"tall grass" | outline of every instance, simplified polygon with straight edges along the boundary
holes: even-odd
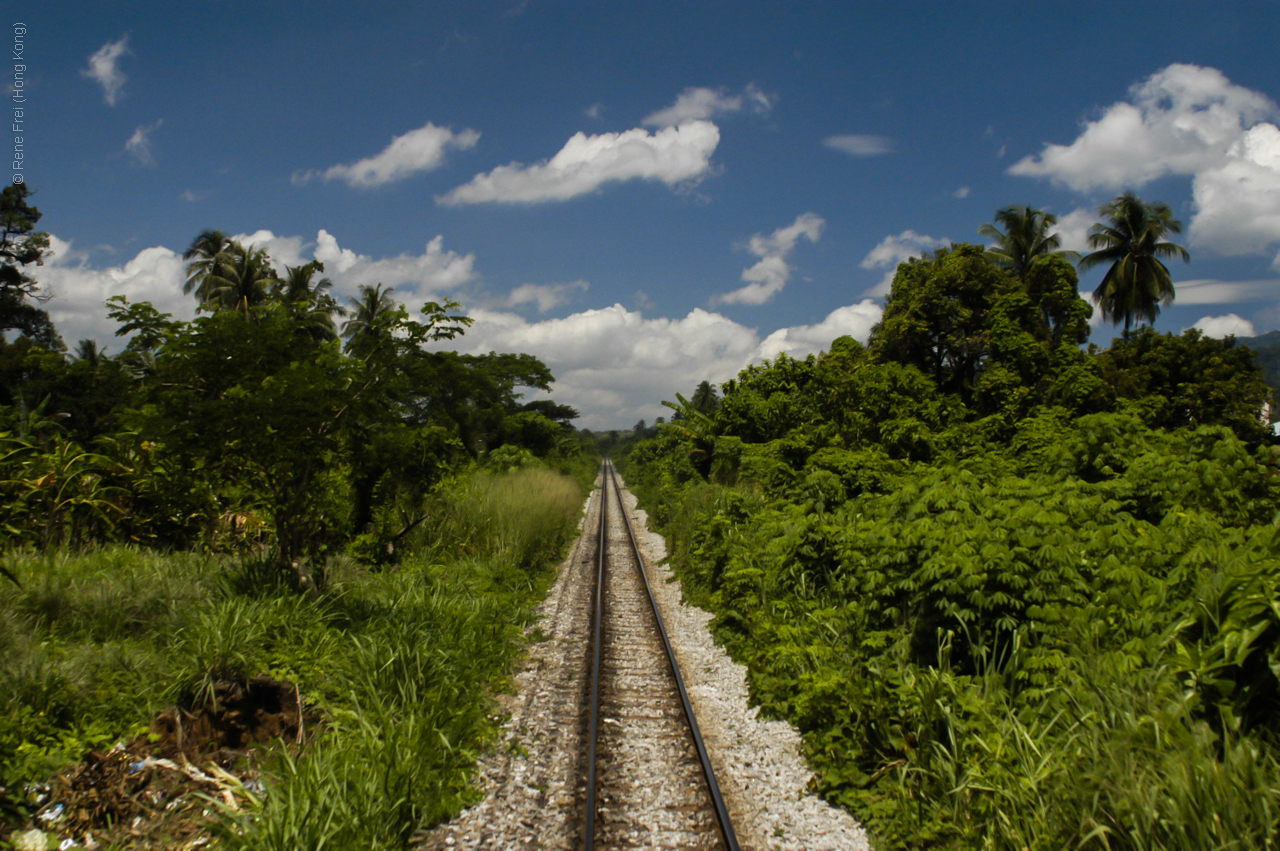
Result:
[[[463,554],[508,562],[526,570],[533,569],[561,547],[573,534],[583,497],[582,490],[574,481],[545,468],[518,468],[503,474],[479,473],[448,490],[437,500],[436,511],[423,530],[423,541],[436,557]]]
[[[899,825],[917,841],[926,836],[936,847],[998,849],[1077,849],[1141,851],[1185,851],[1189,849],[1259,849],[1280,847],[1280,764],[1267,746],[1232,735],[1223,740],[1206,722],[1192,717],[1168,687],[1167,673],[1156,669],[1116,678],[1099,666],[1092,671],[1092,688],[1063,690],[1047,697],[1062,706],[1057,712],[1018,712],[994,690],[980,703],[973,699],[970,679],[932,671],[932,687],[922,686],[937,712],[925,720],[936,730],[945,726],[946,733],[927,742],[923,752],[896,770],[899,815],[918,811],[919,822]]]
[[[168,703],[210,700],[216,680],[265,673],[293,681],[327,717],[322,736],[301,753],[280,756],[269,765],[269,791],[247,812],[228,815],[222,840],[228,848],[401,848],[415,828],[446,818],[473,795],[469,783],[475,759],[493,735],[490,696],[509,673],[538,597],[581,514],[582,487],[548,470],[524,469],[505,474],[479,474],[436,496],[429,520],[418,533],[421,551],[394,570],[372,572],[346,559],[329,565],[330,585],[314,598],[263,581],[255,564],[192,554],[161,555],[118,546],[79,553],[25,554],[8,560],[24,587],[0,584],[0,782],[13,792],[47,776],[61,764],[137,732]]]
[[[545,469],[519,469],[503,474],[480,474],[445,493],[422,532],[426,553],[399,570],[335,586],[331,627],[347,637],[333,659],[331,673],[316,692],[329,711],[331,730],[317,747],[298,757],[282,757],[274,769],[276,783],[251,814],[234,819],[222,841],[229,849],[375,849],[403,847],[414,830],[455,813],[473,794],[468,784],[474,760],[492,737],[490,694],[510,669],[538,593],[576,524],[583,496],[579,485]]]

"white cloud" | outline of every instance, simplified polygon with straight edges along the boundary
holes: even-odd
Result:
[[[563,318],[531,322],[509,311],[471,310],[476,322],[463,337],[444,346],[475,354],[497,351],[529,352],[545,362],[556,377],[550,396],[583,412],[578,427],[599,428],[627,427],[642,417],[648,421],[671,413],[659,404],[679,392],[689,394],[703,379],[718,384],[733,377],[750,363],[785,352],[801,356],[827,348],[834,337],[852,333],[865,343],[871,327],[879,318],[879,307],[868,302],[837,310],[817,325],[778,330],[763,341],[758,332],[713,312],[695,309],[683,318],[647,318],[618,304],[607,308],[582,311]]]
[[[820,323],[780,329],[771,333],[756,350],[756,359],[772,359],[784,353],[794,357],[801,357],[827,349],[832,341],[838,337],[846,335],[852,336],[864,343],[869,339],[871,330],[882,318],[883,308],[872,299],[865,299],[857,304],[837,308]]]
[[[1097,212],[1088,208],[1079,207],[1064,215],[1058,216],[1057,224],[1053,227],[1053,232],[1059,236],[1061,249],[1087,253],[1092,250],[1089,244],[1088,238],[1089,230],[1100,220]]]
[[[414,310],[424,301],[439,299],[443,294],[455,292],[478,279],[472,254],[462,255],[443,248],[443,237],[438,235],[429,241],[421,254],[404,253],[393,257],[376,259],[339,246],[336,238],[324,229],[318,230],[314,243],[300,236],[285,236],[264,229],[249,233],[231,235],[232,240],[266,249],[277,272],[283,274],[286,266],[299,266],[314,259],[324,264],[326,276],[334,281],[334,293],[340,300],[357,294],[359,286],[380,283],[396,289],[396,298]]]
[[[231,235],[230,239],[246,247],[265,249],[269,255],[276,272],[283,274],[286,266],[299,266],[309,261],[309,246],[305,238],[298,236],[277,236],[271,230],[260,229],[251,233],[240,233]]]
[[[564,283],[543,285],[527,283],[515,288],[509,295],[506,302],[507,307],[515,307],[526,304],[536,304],[538,312],[544,313],[556,306],[566,302],[571,298],[574,292],[587,290],[589,286],[588,282],[581,280]]]
[[[1010,174],[1046,177],[1081,191],[1138,187],[1166,174],[1190,175],[1219,164],[1248,127],[1277,114],[1277,106],[1263,94],[1235,85],[1217,69],[1185,64],[1172,64],[1130,90],[1132,102],[1124,101],[1111,105],[1098,120],[1085,122],[1081,135],[1069,145],[1047,145],[1039,155],[1024,157],[1008,169]]]
[[[719,131],[714,123],[698,120],[652,132],[639,128],[617,133],[590,135],[579,132],[569,139],[561,150],[549,160],[532,165],[512,163],[475,176],[470,182],[436,198],[440,204],[450,205],[490,202],[513,203],[533,203],[565,200],[594,191],[606,183],[630,180],[654,180],[673,186],[702,177],[710,170],[710,158],[719,143]]]
[[[56,252],[54,259],[36,272],[37,278],[51,298],[45,306],[64,340],[71,346],[82,339],[93,339],[119,353],[124,343],[114,336],[115,324],[107,317],[104,302],[113,295],[125,295],[131,302],[150,301],[161,311],[171,313],[177,318],[188,319],[194,317],[195,301],[182,293],[185,271],[180,254],[162,246],[145,248],[123,265],[95,268],[67,241],[51,236],[51,242]]]
[[[899,264],[911,258],[923,256],[927,251],[951,245],[951,239],[934,237],[917,233],[909,229],[896,235],[887,236],[869,252],[860,264],[863,269],[886,269],[885,274],[877,285],[863,293],[864,296],[877,297],[887,295],[890,291],[893,279]]]
[[[87,68],[81,71],[82,75],[92,79],[103,87],[104,101],[112,107],[117,103],[127,78],[125,74],[119,70],[118,64],[122,56],[129,54],[127,33],[117,41],[109,42],[89,57]]]
[[[303,184],[316,177],[321,177],[325,180],[340,180],[353,187],[366,188],[379,186],[405,179],[419,173],[432,170],[442,165],[447,149],[463,150],[473,148],[481,136],[478,132],[468,129],[455,134],[451,128],[437,126],[429,122],[422,127],[394,137],[386,148],[376,155],[347,165],[335,165],[323,171],[315,170],[296,173],[293,177],[294,184]]]
[[[407,300],[411,309],[416,309],[423,300],[437,299],[443,293],[454,292],[477,279],[473,254],[462,255],[443,248],[443,236],[437,235],[428,242],[422,254],[404,253],[394,257],[375,260],[363,255],[356,255],[356,262],[333,278],[351,288],[358,284],[371,284],[379,282],[396,288],[398,293]]]
[[[1192,327],[1200,331],[1207,336],[1217,338],[1223,338],[1228,336],[1245,337],[1255,336],[1256,332],[1253,324],[1234,313],[1221,316],[1206,316],[1197,321]]]
[[[325,265],[325,274],[334,281],[337,295],[355,296],[358,286],[380,283],[396,289],[397,298],[405,302],[411,310],[419,307],[422,301],[438,299],[442,294],[456,291],[478,279],[473,254],[462,255],[443,248],[443,237],[438,235],[429,241],[421,254],[404,253],[393,257],[375,259],[340,246],[333,235],[321,228],[313,244],[298,236],[278,236],[267,230],[260,230],[250,234],[238,234],[231,237],[245,245],[254,245],[267,249],[278,272],[283,273],[285,265],[296,266],[315,258]]]
[[[183,191],[180,195],[180,199],[189,203],[196,203],[208,197],[208,193],[198,193],[188,188]]]
[[[1248,130],[1230,148],[1222,162],[1197,174],[1193,182],[1193,193],[1196,209],[1190,228],[1191,241],[1224,254],[1235,255],[1259,253],[1280,243],[1280,128],[1263,122]],[[1273,260],[1273,267],[1280,270],[1280,253]]]
[[[970,194],[971,190],[969,186],[961,186],[953,194],[954,198],[961,199],[967,198]]]
[[[891,153],[893,149],[892,139],[882,136],[853,134],[832,136],[825,139],[824,144],[828,147],[856,157],[868,157]]]
[[[155,165],[155,160],[151,145],[150,135],[162,125],[164,119],[159,119],[150,124],[138,126],[130,138],[126,141],[125,150],[138,164],[146,166]]]
[[[713,299],[714,304],[760,305],[772,299],[787,284],[792,271],[786,260],[802,236],[815,244],[821,236],[826,222],[814,213],[803,213],[792,224],[776,230],[771,235],[757,234],[749,240],[748,249],[761,260],[744,270],[741,277],[748,285]]]
[[[669,127],[697,120],[703,120],[740,111],[747,107],[759,114],[768,114],[777,100],[750,83],[740,94],[729,95],[724,89],[712,89],[704,87],[690,87],[681,92],[675,103],[644,118],[642,123],[647,126]]]
[[[1227,281],[1212,279],[1198,279],[1194,280],[1175,282],[1176,304],[1181,305],[1225,304],[1249,301],[1274,300],[1280,292],[1280,280],[1274,279]]]

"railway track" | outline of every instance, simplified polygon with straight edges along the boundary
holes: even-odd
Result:
[[[661,552],[661,540],[639,528],[628,530],[619,496],[633,503],[605,466],[585,510],[579,535],[539,611],[538,637],[530,642],[510,693],[500,698],[505,716],[499,745],[481,759],[481,777],[485,798],[450,821],[425,829],[412,840],[413,851],[579,851],[583,849],[737,849],[732,827],[721,828],[672,674],[669,650],[664,646],[642,577],[643,561],[633,552],[632,535],[647,541],[645,552]],[[745,676],[710,640],[705,613],[683,605],[664,565],[649,566],[653,594],[674,634],[690,687],[696,691],[707,738],[715,740],[716,764],[732,800],[742,847],[780,851],[868,851],[866,836],[848,814],[833,809],[806,791],[811,775],[801,759],[799,735],[775,721],[760,721],[749,708]],[[595,593],[604,558],[603,594]],[[598,596],[603,617],[593,617]],[[601,665],[592,674],[597,646]]]
[[[681,676],[680,670],[647,577],[646,566],[622,500],[611,462],[605,461],[602,473],[592,606],[583,846],[588,851],[596,849],[653,848],[738,850],[738,843]]]

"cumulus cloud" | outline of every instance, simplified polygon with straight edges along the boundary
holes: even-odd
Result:
[[[690,393],[703,379],[718,384],[731,378],[752,362],[784,352],[800,357],[827,348],[834,337],[852,333],[865,343],[871,327],[879,318],[879,307],[868,302],[838,309],[817,325],[781,329],[762,341],[758,332],[714,312],[695,309],[682,318],[650,318],[617,304],[606,308],[581,311],[566,317],[533,322],[508,311],[472,310],[476,322],[463,337],[447,345],[475,355],[495,350],[528,352],[543,360],[557,377],[550,396],[583,412],[577,426],[592,428],[625,428],[636,421],[670,414],[659,403],[679,392]]]
[[[885,273],[880,282],[862,294],[870,297],[879,297],[889,294],[898,265],[911,258],[923,256],[927,251],[951,245],[951,239],[934,237],[917,233],[913,230],[909,229],[896,235],[887,236],[869,252],[860,264],[863,269],[886,269]]]
[[[404,253],[391,257],[377,259],[340,246],[333,235],[322,228],[312,243],[299,236],[279,236],[266,229],[231,237],[245,245],[253,245],[267,249],[277,270],[283,272],[285,266],[296,266],[314,259],[325,264],[325,275],[334,280],[336,292],[341,295],[354,295],[359,285],[383,284],[396,289],[397,297],[414,310],[422,301],[436,299],[445,293],[455,292],[478,279],[473,254],[462,255],[444,248],[442,236],[438,235],[429,241],[421,254]]]
[[[82,75],[88,77],[103,87],[104,101],[111,106],[116,105],[128,77],[118,68],[120,59],[128,53],[128,34],[116,41],[109,42],[89,57],[87,67],[81,71]]]
[[[883,136],[850,134],[833,136],[824,139],[824,145],[855,157],[870,157],[890,153],[893,149],[892,139]]]
[[[453,205],[490,202],[511,203],[534,203],[565,200],[594,191],[606,183],[634,180],[658,181],[673,186],[700,178],[711,169],[710,158],[719,143],[719,131],[715,124],[703,119],[652,132],[639,128],[619,133],[590,135],[580,132],[571,137],[561,150],[549,160],[532,165],[512,163],[475,176],[470,182],[436,198],[440,204]]]
[[[747,284],[741,288],[719,296],[712,301],[717,304],[759,305],[768,301],[781,291],[790,278],[792,269],[786,260],[801,238],[806,238],[811,242],[817,242],[825,226],[825,221],[814,213],[803,213],[792,224],[776,230],[770,235],[758,234],[752,236],[747,248],[760,259],[752,266],[744,270],[741,277]]]
[[[960,199],[967,198],[970,194],[971,190],[969,186],[961,186],[953,192],[953,197]]]
[[[1222,162],[1197,174],[1193,182],[1193,193],[1196,209],[1190,228],[1191,241],[1229,255],[1254,254],[1280,243],[1280,128],[1264,122],[1248,130],[1231,146]],[[1280,253],[1273,260],[1273,267],[1280,270]]]
[[[1218,164],[1249,126],[1277,114],[1277,106],[1266,96],[1234,84],[1217,69],[1185,64],[1172,64],[1130,89],[1131,100],[1112,104],[1098,120],[1085,122],[1081,135],[1069,145],[1048,144],[1040,154],[1023,158],[1009,168],[1010,174],[1045,177],[1082,191],[1140,186],[1166,174],[1189,175]]]
[[[1254,337],[1256,333],[1253,323],[1233,313],[1220,316],[1205,316],[1195,323],[1192,327],[1200,331],[1207,336],[1217,338],[1223,338],[1228,336],[1245,337]]]
[[[674,104],[647,116],[642,123],[647,126],[668,127],[696,120],[703,120],[748,109],[762,115],[767,114],[771,111],[776,99],[765,93],[752,83],[737,94],[728,94],[725,89],[714,89],[703,87],[687,87],[677,98]]]
[[[422,127],[394,137],[386,148],[376,155],[345,165],[335,165],[325,170],[313,170],[295,173],[292,179],[296,185],[304,184],[317,177],[327,180],[340,180],[353,187],[370,188],[406,179],[416,174],[438,168],[444,161],[446,151],[450,149],[465,150],[474,147],[480,137],[480,133],[467,129],[455,134],[450,127],[439,127],[429,122]]]
[[[106,315],[105,300],[113,295],[125,295],[131,302],[150,301],[160,310],[188,320],[194,316],[195,302],[181,292],[186,273],[180,254],[163,246],[146,247],[123,265],[94,267],[83,254],[73,250],[72,243],[55,237],[50,239],[55,252],[54,258],[38,271],[36,277],[51,298],[45,305],[59,332],[69,344],[85,339],[94,339],[118,352],[124,345],[114,335],[116,326]]]
[[[882,319],[883,309],[878,303],[870,299],[865,299],[857,304],[837,308],[820,323],[778,329],[765,338],[756,350],[757,359],[772,359],[784,353],[793,357],[801,357],[827,349],[832,341],[840,336],[849,335],[864,343],[869,339],[871,329]]]
[[[508,307],[515,307],[527,304],[536,304],[538,312],[544,313],[556,306],[566,302],[571,298],[574,292],[587,290],[589,286],[587,281],[578,280],[565,283],[543,285],[527,283],[515,288],[509,295],[506,303]]]
[[[1137,187],[1165,175],[1191,176],[1194,210],[1187,232],[1192,245],[1228,255],[1269,253],[1280,241],[1280,129],[1275,124],[1280,108],[1264,94],[1236,85],[1217,69],[1175,63],[1130,89],[1130,100],[1113,104],[1096,120],[1086,122],[1077,140],[1067,145],[1047,144],[1040,154],[1023,158],[1008,169],[1011,174],[1044,177],[1081,191]],[[1280,270],[1280,253],[1273,261]]]
[[[150,124],[138,126],[125,145],[125,150],[139,165],[150,166],[155,164],[155,160],[151,145],[151,135],[164,123],[161,118]]]

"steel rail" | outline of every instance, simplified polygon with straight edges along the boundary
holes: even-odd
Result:
[[[690,701],[673,647],[667,633],[659,608],[648,579],[648,567],[639,546],[616,480],[616,475],[611,460],[605,460],[602,481],[601,540],[599,551],[604,552],[606,528],[604,522],[608,489],[605,485],[605,479],[613,483],[613,490],[628,537],[655,620],[678,692],[688,726],[717,819],[719,829],[726,851],[739,851],[738,841],[705,744]],[[597,728],[600,632],[601,606],[597,599],[596,609],[597,623],[595,630],[595,665],[593,669],[589,781],[586,845],[587,851],[593,851],[594,831],[595,732]],[[598,576],[597,597],[602,596],[604,564],[601,557],[597,571]]]
[[[593,602],[592,652],[588,741],[588,764],[586,822],[584,837],[585,851],[593,851],[595,838],[597,769],[597,756],[601,660],[602,655],[604,576],[606,562],[608,501],[607,496],[609,480],[602,464],[599,521],[597,536],[596,577],[592,598]]]

